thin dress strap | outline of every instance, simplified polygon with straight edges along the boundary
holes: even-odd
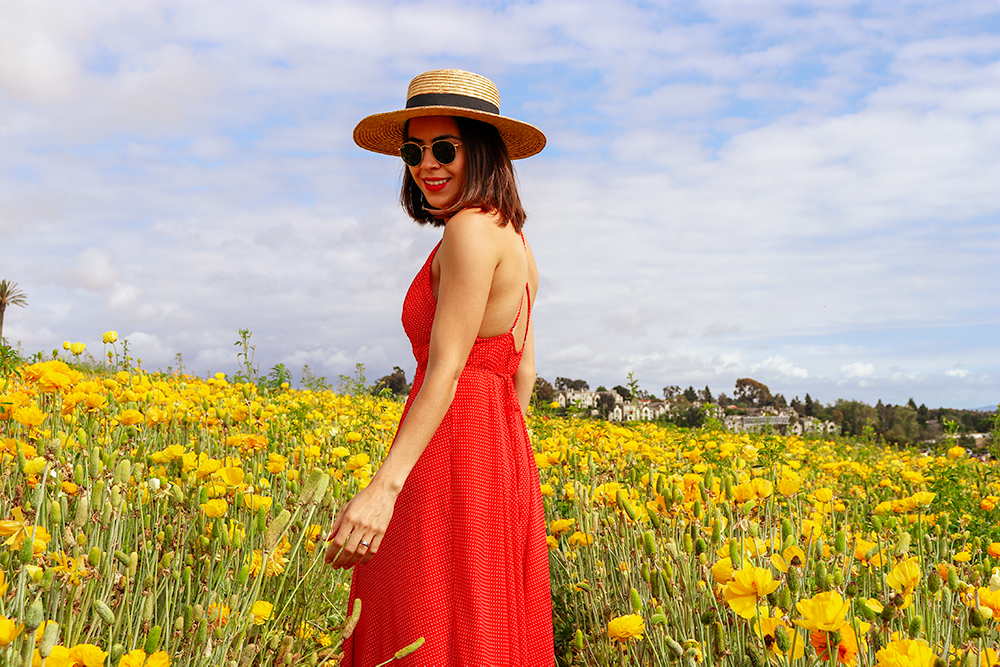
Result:
[[[519,349],[523,350],[526,342],[530,325],[531,307],[530,282],[526,282],[525,291],[526,301],[527,299],[528,311],[523,341]],[[525,251],[527,257],[527,250],[526,241],[523,234],[523,231],[519,232]],[[518,319],[520,315],[520,310],[519,308]]]

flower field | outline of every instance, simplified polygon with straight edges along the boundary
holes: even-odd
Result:
[[[995,665],[1000,663],[1000,470],[955,448],[933,455],[863,444],[661,427],[558,418],[540,412],[529,419],[548,520],[557,657],[561,665]],[[0,665],[223,666],[337,664],[341,640],[353,625],[344,615],[349,574],[323,566],[324,538],[340,504],[367,482],[390,443],[403,407],[393,400],[323,390],[264,389],[247,382],[125,369],[95,371],[56,359],[10,368],[0,381]],[[400,658],[420,647],[400,647]]]

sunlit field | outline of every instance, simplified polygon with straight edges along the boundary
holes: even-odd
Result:
[[[960,447],[926,453],[887,448],[883,445],[755,434],[731,434],[713,426],[692,430],[554,417],[543,406],[529,420],[548,521],[556,651],[559,664],[590,665],[1000,665],[1000,477],[995,463],[979,461]],[[0,375],[0,664],[64,666],[260,665],[337,664],[342,640],[354,625],[345,615],[349,574],[323,566],[324,538],[340,504],[367,483],[391,442],[403,404],[370,395],[360,383],[297,390],[281,384],[144,372],[127,363],[74,365],[72,349],[58,359],[6,367]],[[420,645],[400,646],[399,664]]]

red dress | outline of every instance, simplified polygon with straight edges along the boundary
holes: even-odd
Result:
[[[508,333],[488,338],[477,338],[459,380],[455,397],[445,417],[408,477],[396,501],[394,513],[376,556],[369,563],[354,567],[350,609],[357,597],[363,601],[360,621],[345,646],[344,666],[374,667],[420,637],[426,638],[422,648],[393,664],[400,667],[485,666],[549,667],[554,664],[553,629],[546,529],[536,465],[512,379],[522,357],[512,329]],[[431,327],[436,307],[429,274],[436,247],[410,286],[403,307],[402,322],[413,348],[417,368],[403,420],[422,383],[427,366]]]

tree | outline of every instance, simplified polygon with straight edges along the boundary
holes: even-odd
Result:
[[[23,307],[27,306],[27,297],[25,293],[18,288],[17,283],[4,280],[0,280],[0,345],[2,345],[3,338],[2,334],[4,318],[4,314],[8,306],[13,305]]]
[[[663,396],[665,400],[668,400],[676,397],[680,395],[681,391],[679,387],[675,385],[671,385],[663,387]]]
[[[372,393],[376,395],[387,389],[395,396],[403,396],[409,393],[410,387],[406,380],[405,373],[400,367],[394,365],[392,374],[383,377],[376,382],[372,389]]]
[[[812,417],[816,415],[816,407],[814,402],[809,393],[806,393],[804,401],[804,415]]]
[[[708,385],[703,390],[699,392],[699,399],[704,403],[713,403],[713,396]]]
[[[737,402],[744,402],[749,406],[757,406],[759,407],[772,404],[773,399],[767,386],[759,382],[749,378],[741,378],[736,381],[734,397]]]
[[[630,401],[633,397],[631,392],[626,388],[620,385],[616,385],[612,390],[620,395],[624,401]]]
[[[693,403],[698,400],[698,396],[696,390],[694,390],[693,386],[689,386],[683,393],[684,398]]]
[[[838,399],[836,403],[834,412],[838,411],[842,416],[841,425],[842,435],[859,436],[863,435],[866,426],[875,426],[879,424],[879,416],[875,409],[864,403],[857,401],[850,401]]]
[[[555,395],[555,391],[551,383],[541,377],[537,377],[533,389],[533,401],[535,405],[538,405],[551,403]]]
[[[577,380],[561,377],[557,377],[555,383],[555,390],[564,390],[585,391],[589,391],[589,385],[584,379]]]
[[[598,399],[598,408],[605,419],[607,419],[609,415],[614,408],[616,401],[614,394],[606,390],[599,392]]]
[[[883,429],[883,437],[889,442],[900,444],[914,444],[919,440],[920,430],[917,418],[917,410],[908,406],[890,406],[886,411],[885,418],[882,425]]]

